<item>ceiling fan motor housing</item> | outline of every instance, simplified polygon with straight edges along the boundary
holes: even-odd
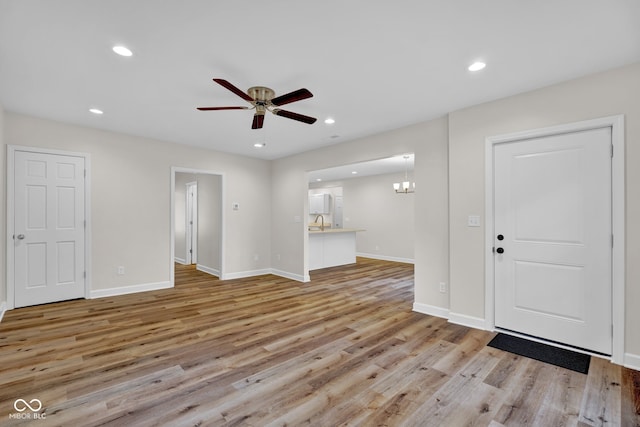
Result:
[[[264,102],[265,104],[269,104],[274,97],[276,93],[271,89],[266,87],[260,86],[256,86],[249,88],[247,92],[249,96],[251,96],[256,102],[256,103],[260,102]]]

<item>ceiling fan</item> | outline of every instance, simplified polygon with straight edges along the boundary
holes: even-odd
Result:
[[[276,115],[309,124],[313,124],[317,120],[316,118],[277,108],[276,107],[312,97],[313,95],[310,91],[304,88],[282,95],[275,97],[275,93],[272,89],[261,86],[250,87],[246,93],[241,90],[226,80],[214,78],[214,81],[240,97],[251,104],[251,107],[245,106],[200,107],[196,108],[201,111],[228,110],[236,110],[255,109],[255,112],[252,124],[252,129],[258,129],[263,127],[265,111],[269,111]]]

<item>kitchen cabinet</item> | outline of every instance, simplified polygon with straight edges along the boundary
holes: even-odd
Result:
[[[322,193],[320,194],[314,194],[309,197],[309,213],[313,215],[322,214],[330,214],[331,195],[326,193]]]

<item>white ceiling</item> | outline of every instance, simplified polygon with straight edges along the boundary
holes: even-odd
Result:
[[[405,154],[381,159],[376,159],[369,161],[333,167],[309,172],[308,177],[309,183],[326,183],[344,180],[354,178],[358,178],[375,175],[390,174],[397,174],[395,181],[399,183],[407,172],[411,181],[412,173],[414,166],[414,153]]]
[[[640,0],[448,0],[406,0],[399,2],[376,0],[323,1],[265,0],[0,0],[0,102],[6,110],[81,125],[267,159],[274,159],[431,119],[447,112],[611,68],[640,61]],[[319,118],[313,126],[268,114],[263,130],[250,130],[253,111],[196,111],[197,106],[247,105],[243,100],[212,81],[213,77],[226,79],[243,90],[258,84],[273,88],[278,96],[305,86],[315,97],[287,105],[285,109]],[[135,53],[130,59],[115,55],[110,49],[116,44],[125,44]],[[479,58],[488,64],[485,70],[473,74],[466,67]],[[104,110],[102,117],[88,113],[91,106]],[[264,149],[253,148],[255,141],[267,141]],[[329,115],[337,121],[331,126],[322,123]]]

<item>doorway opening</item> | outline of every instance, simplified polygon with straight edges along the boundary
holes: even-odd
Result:
[[[175,286],[175,264],[188,265],[194,265],[197,270],[210,274],[222,279],[224,275],[224,243],[223,174],[217,172],[193,169],[173,167],[171,173],[170,239],[171,257],[170,261],[171,271],[171,286]]]

